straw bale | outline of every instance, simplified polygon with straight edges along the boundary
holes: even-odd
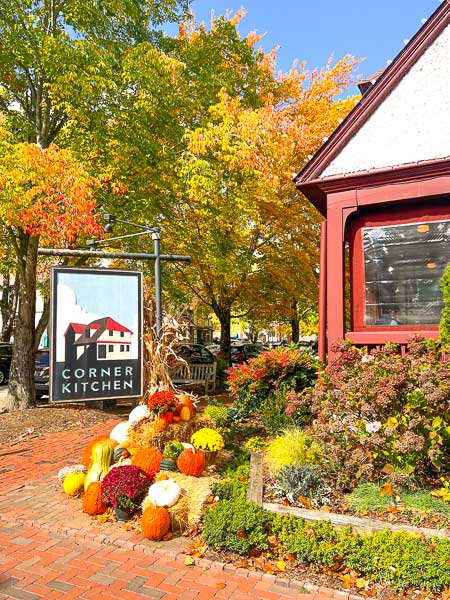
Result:
[[[157,433],[153,430],[152,424],[153,416],[144,418],[131,427],[129,433],[129,437],[130,447],[146,448],[150,446],[156,447],[162,452],[167,441],[177,440],[185,442],[189,442],[193,433],[204,427],[210,426],[210,421],[203,415],[196,414],[194,418],[188,421],[182,421],[167,426],[164,431]]]

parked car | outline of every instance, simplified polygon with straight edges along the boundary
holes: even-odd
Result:
[[[231,347],[231,360],[232,364],[239,364],[244,362],[259,355],[262,351],[266,350],[265,346],[261,344],[255,343],[257,344],[246,343],[248,344],[233,344]]]
[[[36,354],[35,361],[34,381],[36,393],[36,398],[41,398],[49,395],[50,364],[49,355],[49,349],[39,349]]]
[[[12,344],[8,343],[0,343],[0,385],[6,383],[9,377],[9,373],[10,369],[12,354]]]
[[[215,356],[216,357],[217,357],[220,351],[220,344],[212,344],[205,347]]]
[[[213,353],[204,346],[200,344],[192,344],[188,343],[180,346],[176,351],[178,356],[183,359],[189,364],[211,364],[215,362],[215,357]]]

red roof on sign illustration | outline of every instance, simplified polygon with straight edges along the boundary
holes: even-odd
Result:
[[[75,334],[80,334],[80,337],[76,340],[75,345],[81,345],[96,342],[103,332],[108,330],[113,331],[125,332],[133,334],[131,330],[125,326],[119,323],[110,317],[104,317],[87,324],[71,323],[70,322],[64,334],[65,337],[71,328]]]

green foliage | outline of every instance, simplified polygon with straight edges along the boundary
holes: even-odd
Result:
[[[411,480],[424,483],[432,477],[450,467],[450,412],[447,408],[450,400],[450,371],[437,343],[416,336],[410,339],[407,355],[401,356],[393,345],[388,344],[381,349],[372,351],[369,355],[345,342],[334,347],[337,354],[335,360],[330,362],[307,403],[315,417],[315,435],[326,443],[335,481],[339,487],[352,489],[359,478],[371,481],[383,480],[387,474],[395,485],[406,487]]]
[[[394,505],[393,498],[389,495],[380,493],[381,491],[381,484],[365,482],[358,485],[352,493],[347,496],[347,499],[350,506],[357,514],[363,515],[369,512],[384,512],[388,508]]]
[[[313,507],[319,507],[330,503],[330,499],[331,489],[324,483],[323,476],[318,465],[303,464],[305,465],[294,464],[285,466],[276,471],[274,477],[275,483],[270,487],[275,496],[282,498],[286,498],[289,502],[294,503],[298,500],[300,496],[309,499]]]
[[[208,404],[205,408],[205,414],[216,426],[220,427],[224,426],[227,420],[227,407],[223,405],[218,405]]]
[[[267,446],[267,442],[262,438],[258,436],[253,437],[249,438],[245,444],[245,448],[254,452],[258,452],[265,449]]]
[[[268,432],[272,435],[276,435],[288,427],[293,424],[293,419],[286,414],[287,401],[285,388],[282,385],[282,389],[276,390],[269,395],[269,397],[264,400],[261,406],[261,420]]]
[[[218,496],[220,500],[245,499],[247,494],[249,474],[249,463],[239,466],[236,470],[228,472],[228,476],[223,477],[220,482],[214,485],[212,490],[213,496]]]
[[[444,305],[441,313],[440,328],[439,327],[440,335],[440,340],[443,345],[447,347],[450,342],[450,264],[447,266],[441,279],[441,287]]]
[[[209,547],[216,550],[230,550],[245,555],[254,547],[264,551],[273,550],[269,542],[269,535],[276,536],[279,542],[278,551],[280,558],[287,553],[294,554],[299,564],[331,567],[337,559],[346,568],[352,568],[371,580],[389,583],[397,591],[415,587],[436,592],[440,591],[450,582],[450,540],[437,538],[426,539],[403,532],[382,531],[371,534],[359,534],[352,532],[350,528],[336,529],[327,521],[307,521],[298,517],[276,515],[238,498],[233,500],[225,500],[208,509],[204,518],[204,539]]]
[[[286,430],[283,434],[276,437],[269,444],[265,452],[264,459],[271,473],[273,474],[284,466],[298,464],[302,465],[307,464],[312,464],[320,462],[322,453],[321,446],[302,430],[297,428],[292,428]]]
[[[290,390],[299,391],[311,386],[317,379],[318,360],[306,353],[298,349],[288,347],[286,348],[278,348],[265,352],[243,364],[230,370],[227,382],[228,388],[235,399],[235,405],[242,415],[248,415],[255,412],[259,412],[272,401],[277,391],[284,390]]]
[[[207,545],[211,548],[217,550],[228,550],[243,555],[247,554],[251,548],[257,548],[263,551],[269,550],[269,542],[267,536],[268,526],[272,518],[272,514],[256,505],[238,498],[233,500],[224,500],[206,511],[203,522],[204,526],[203,536]]]

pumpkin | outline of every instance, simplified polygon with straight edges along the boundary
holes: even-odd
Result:
[[[151,447],[150,448],[142,449],[136,452],[132,457],[131,464],[138,467],[152,480],[155,475],[160,469],[160,464],[163,457],[162,453],[157,449],[157,448]]]
[[[141,529],[144,536],[151,540],[157,541],[163,538],[168,532],[170,528],[170,516],[168,510],[163,507],[156,507],[150,506],[144,510],[141,520]]]
[[[121,422],[114,427],[110,434],[110,438],[116,441],[120,444],[128,439],[128,432],[130,424],[129,422]]]
[[[133,408],[128,417],[129,424],[130,423],[135,423],[140,420],[146,417],[150,414],[148,409],[146,405],[139,405],[134,408]]]
[[[156,418],[153,423],[153,430],[157,433],[159,433],[165,430],[167,426],[167,421],[161,418]]]
[[[200,451],[196,451],[192,449],[185,449],[179,456],[177,461],[177,465],[179,469],[183,474],[191,476],[197,477],[201,474],[204,469],[205,465],[205,459],[203,455]]]
[[[63,484],[63,489],[66,494],[70,496],[76,496],[80,492],[84,485],[86,477],[85,473],[79,472],[69,473],[64,479]]]
[[[178,469],[176,463],[170,459],[163,458],[163,459],[160,464],[160,470],[163,471],[177,471]]]
[[[174,423],[176,423],[180,422],[180,417],[175,415],[174,415],[172,419]]]
[[[92,447],[99,441],[111,439],[108,437],[110,436],[102,435],[91,440],[84,450],[82,456],[82,464],[87,468],[89,468],[91,463]]]
[[[107,506],[103,502],[101,494],[101,482],[92,482],[87,489],[84,494],[82,500],[82,511],[90,515],[97,515],[106,512]]]
[[[150,486],[147,497],[154,506],[162,507],[160,506],[170,507],[176,504],[181,494],[181,488],[171,477],[166,480],[159,481]]]
[[[188,406],[183,406],[180,412],[180,420],[185,421],[189,421],[191,418],[191,412]]]
[[[167,480],[169,479],[169,475],[165,472],[163,471],[161,471],[157,473],[155,477],[155,482]]]
[[[92,454],[92,463],[88,471],[84,484],[84,488],[86,491],[92,482],[99,481],[107,474],[113,459],[113,450],[109,444],[100,441],[93,447]]]

